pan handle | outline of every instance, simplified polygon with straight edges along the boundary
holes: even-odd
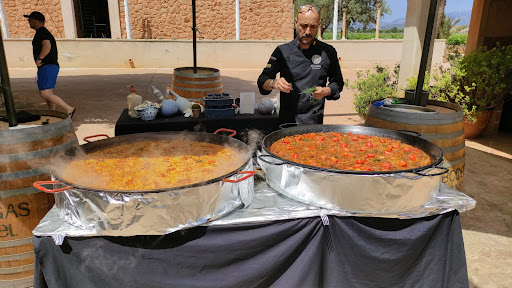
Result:
[[[231,183],[237,183],[247,179],[255,175],[256,172],[254,171],[240,171],[236,174],[249,174],[241,178],[236,180],[226,179],[222,179],[222,181],[223,181]]]
[[[289,128],[298,126],[298,123],[282,123],[284,124],[280,124],[279,127],[281,129]]]
[[[82,140],[88,143],[89,143],[93,142],[88,140],[88,139],[96,137],[104,137],[109,138],[111,137],[105,134],[96,134],[98,135],[93,135],[82,138],[84,139]]]
[[[414,131],[408,130],[396,130],[394,131],[406,133],[413,134],[414,136],[421,137],[422,134]]]
[[[57,189],[47,189],[40,185],[45,184],[57,184],[61,182],[57,180],[53,181],[38,181],[33,183],[33,186],[39,190],[48,193],[55,193],[71,189],[72,188],[74,188],[71,186],[65,187]]]
[[[260,160],[265,163],[272,165],[283,165],[287,163],[285,162],[281,162],[273,163],[266,159],[264,159],[269,157],[273,159],[274,160],[279,160],[277,159],[271,155],[267,154],[264,155],[259,155],[257,156],[258,160]]]
[[[435,166],[431,168],[435,169],[435,168],[443,170],[442,172],[431,174],[425,174],[417,171],[413,171],[413,173],[414,173],[421,176],[437,176],[442,175],[448,173],[449,169],[445,167]]]
[[[234,130],[223,128],[221,128],[217,130],[212,134],[218,134],[218,133],[223,131],[225,132],[229,132],[233,134],[228,135],[228,137],[232,137],[236,135],[238,133]]]

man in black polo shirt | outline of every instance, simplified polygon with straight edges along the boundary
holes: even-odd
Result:
[[[56,42],[52,34],[44,27],[45,19],[44,15],[38,11],[34,11],[29,15],[24,15],[28,20],[30,27],[36,31],[32,43],[34,60],[38,69],[37,76],[37,80],[40,96],[46,100],[48,107],[52,110],[56,109],[56,105],[60,106],[72,117],[75,111],[75,108],[69,105],[53,93],[59,71],[58,54]]]
[[[325,100],[339,100],[344,83],[340,68],[336,51],[332,46],[315,39],[320,25],[320,9],[311,5],[306,5],[299,8],[295,22],[297,34],[297,38],[290,42],[279,46],[273,52],[267,65],[259,77],[257,82],[261,95],[268,95],[273,89],[280,90],[280,108],[279,115],[281,123],[298,123],[299,125],[322,124]],[[317,89],[310,95],[302,92],[309,88]],[[278,72],[281,77],[275,78]]]

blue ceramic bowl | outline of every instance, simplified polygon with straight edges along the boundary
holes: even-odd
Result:
[[[140,116],[142,120],[147,121],[154,120],[156,117],[159,108],[151,106],[139,111],[138,111]]]

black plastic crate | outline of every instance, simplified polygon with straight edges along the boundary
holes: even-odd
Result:
[[[210,118],[230,118],[234,117],[234,108],[230,107],[232,108],[220,109],[205,109],[205,117]]]
[[[214,98],[204,97],[204,102],[206,106],[210,106],[212,107],[228,105],[229,106],[233,104],[234,102],[235,101],[231,98]]]

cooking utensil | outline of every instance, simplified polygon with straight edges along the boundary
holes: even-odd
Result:
[[[81,146],[84,153],[90,153],[112,146],[143,141],[169,139],[189,139],[234,147],[240,151],[240,155],[244,160],[244,164],[234,170],[214,179],[177,187],[146,190],[103,190],[95,188],[94,185],[84,186],[69,182],[61,178],[61,174],[57,171],[52,171],[54,181],[35,182],[34,186],[42,191],[55,194],[56,202],[55,206],[61,218],[72,225],[91,231],[91,235],[106,235],[119,236],[142,235],[160,235],[196,226],[228,214],[234,210],[249,205],[253,199],[254,189],[252,154],[248,146],[244,143],[231,137],[235,135],[236,131],[224,129],[220,129],[216,132],[227,131],[232,134],[228,136],[205,133],[185,133],[175,132],[134,134],[105,139],[85,144]],[[74,160],[79,154],[71,155],[70,161]],[[42,186],[51,184],[54,189],[50,189]]]
[[[338,125],[307,125],[305,126],[298,126],[286,128],[275,131],[264,138],[262,144],[262,148],[269,156],[260,157],[260,160],[275,165],[290,164],[310,169],[336,173],[369,175],[374,174],[394,174],[402,172],[409,172],[418,173],[429,168],[435,168],[444,169],[439,166],[443,160],[443,154],[441,149],[436,145],[418,136],[419,133],[406,131],[398,131],[376,128],[360,126]],[[280,157],[270,152],[270,148],[273,143],[285,137],[299,134],[314,133],[319,132],[332,132],[347,133],[351,132],[355,134],[369,135],[389,138],[402,141],[404,143],[420,149],[426,153],[432,160],[432,164],[418,168],[393,171],[364,171],[342,170],[324,168],[297,163]],[[268,157],[277,159],[277,161],[269,162]],[[412,132],[414,135],[407,134]]]
[[[442,150],[434,144],[422,138],[402,132],[370,127],[341,125],[308,125],[281,129],[266,136],[262,143],[262,155],[258,156],[258,162],[266,174],[266,181],[271,187],[282,194],[299,201],[310,204],[330,209],[337,209],[355,211],[403,211],[417,208],[425,204],[437,194],[441,180],[441,175],[447,172],[446,168],[440,166],[443,160]],[[271,145],[282,138],[299,134],[313,133],[332,132],[361,134],[392,138],[420,149],[426,153],[432,160],[431,164],[421,167],[396,171],[360,171],[329,169],[302,164],[284,159],[270,152]]]

